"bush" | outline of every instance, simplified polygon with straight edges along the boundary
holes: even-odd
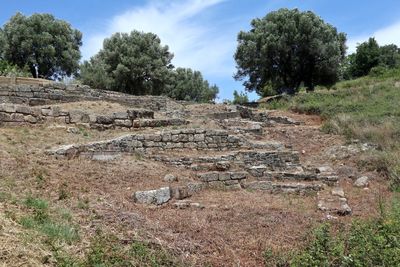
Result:
[[[242,104],[250,102],[249,101],[247,94],[246,94],[242,92],[238,93],[235,89],[233,93],[234,98],[232,103],[235,104],[240,104],[238,105]]]
[[[286,262],[280,262],[279,266],[302,266],[306,267],[311,266],[391,266],[397,266],[400,261],[400,222],[400,202],[398,198],[394,198],[390,209],[386,209],[384,203],[380,202],[379,207],[381,212],[379,217],[365,221],[359,220],[352,223],[351,227],[347,230],[340,227],[336,227],[332,224],[326,223],[319,226],[312,232],[311,237],[304,248],[303,248],[294,255],[286,254],[290,257],[285,257],[280,254],[276,257],[267,249],[266,265],[272,259],[287,259]]]
[[[29,68],[26,67],[22,68],[22,69],[3,60],[0,60],[0,76],[13,77],[32,77],[29,71]]]

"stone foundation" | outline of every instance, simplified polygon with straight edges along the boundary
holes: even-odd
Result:
[[[118,112],[107,115],[101,115],[88,113],[81,110],[72,110],[68,111],[62,110],[58,106],[44,107],[32,107],[23,105],[5,104],[0,104],[0,124],[38,124],[47,122],[51,123],[68,124],[86,124],[91,128],[101,130],[120,128],[132,128],[155,127],[175,126],[188,124],[188,121],[181,119],[154,119],[154,112],[150,110],[136,109],[130,109],[125,112]]]
[[[89,143],[80,145],[76,144],[64,146],[48,152],[57,156],[65,156],[69,158],[81,155],[91,158],[95,155],[104,153],[108,154],[113,153],[131,153],[137,151],[144,151],[178,149],[204,149],[221,150],[236,149],[247,146],[246,142],[238,137],[230,135],[225,131],[217,130],[191,129],[183,129],[170,131],[160,132],[153,134],[131,134],[109,140]]]
[[[183,109],[183,106],[167,97],[161,96],[137,96],[116,92],[97,89],[93,89],[87,86],[73,85],[69,85],[54,83],[42,85],[30,85],[18,84],[14,85],[0,84],[0,103],[9,103],[31,105],[29,106],[46,105],[60,103],[84,101],[103,101],[114,102],[126,105],[130,107],[149,109],[155,111],[175,111]]]

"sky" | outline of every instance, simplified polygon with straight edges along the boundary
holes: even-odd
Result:
[[[143,0],[136,1],[122,0],[43,0],[39,1],[25,0],[0,0],[0,25],[4,24],[17,12],[29,15],[36,13],[50,13],[59,19],[66,20],[75,28],[83,32],[82,60],[87,60],[101,49],[103,40],[116,32],[129,32],[133,30],[156,33],[160,38],[163,45],[168,45],[170,50],[174,55],[173,64],[177,67],[188,67],[201,71],[203,75],[211,84],[215,84],[220,88],[219,101],[232,98],[233,90],[243,91],[242,82],[232,79],[237,67],[233,58],[236,48],[238,31],[249,31],[251,19],[260,18],[270,12],[284,7],[289,8],[297,8],[303,11],[310,10],[321,16],[324,21],[333,25],[340,31],[347,33],[347,40],[348,52],[354,52],[358,43],[365,41],[370,37],[375,37],[380,45],[393,43],[400,46],[400,2],[396,0],[365,1],[357,0],[244,0]],[[250,93],[250,98],[255,100],[256,94]]]

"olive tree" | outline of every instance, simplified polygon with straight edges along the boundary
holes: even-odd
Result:
[[[309,90],[313,90],[316,85],[330,85],[336,82],[339,77],[340,66],[344,58],[346,49],[345,43],[346,37],[344,33],[339,33],[336,28],[325,22],[311,11],[302,12],[297,9],[280,9],[266,15],[265,17],[252,20],[250,31],[241,31],[238,35],[238,46],[234,57],[237,64],[237,72],[234,77],[238,80],[244,80],[244,86],[249,91],[255,91],[261,95],[286,92],[292,94],[298,91],[302,84]]]
[[[170,79],[168,83],[168,88],[163,93],[172,98],[179,100],[183,100],[201,102],[208,102],[212,101],[216,98],[219,91],[218,87],[215,85],[210,85],[208,81],[203,79],[203,77],[200,71],[194,71],[189,68],[177,68],[171,72]]]
[[[129,33],[115,33],[111,37],[104,40],[102,49],[88,61],[84,62],[81,67],[80,77],[83,83],[87,84],[94,87],[123,92],[138,95],[148,94],[159,95],[163,93],[169,78],[170,70],[174,67],[171,63],[173,56],[169,51],[168,46],[163,46],[158,36],[152,33],[143,33],[135,30]]]
[[[30,16],[25,16],[20,13],[16,13],[4,26],[0,35],[0,50],[3,59],[12,64],[22,68],[28,67],[33,77],[36,76],[36,68],[37,68],[39,76],[45,78],[58,79],[76,74],[79,68],[79,62],[81,55],[79,48],[82,44],[82,34],[77,30],[72,28],[68,22],[57,19],[52,14],[34,14]]]

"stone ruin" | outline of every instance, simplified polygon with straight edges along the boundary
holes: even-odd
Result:
[[[161,205],[173,199],[186,201],[176,205],[180,207],[201,206],[190,202],[187,198],[206,189],[215,190],[255,190],[270,193],[320,194],[330,193],[319,202],[318,208],[325,212],[343,215],[352,213],[343,194],[334,193],[339,178],[332,169],[320,171],[316,168],[304,167],[300,162],[298,152],[277,142],[260,142],[257,137],[263,134],[263,129],[277,125],[291,125],[296,126],[303,123],[287,117],[270,115],[266,112],[253,110],[247,107],[231,106],[220,112],[190,112],[181,104],[163,96],[135,96],[95,89],[83,86],[52,83],[43,85],[0,84],[0,125],[36,125],[50,123],[82,126],[98,130],[124,129],[137,131],[143,128],[166,128],[149,133],[135,132],[112,139],[81,144],[68,144],[48,150],[47,154],[63,160],[79,157],[95,160],[112,160],[123,154],[140,153],[145,159],[157,161],[175,168],[185,168],[191,170],[196,178],[185,186],[175,186],[167,182],[165,187],[153,190],[132,192],[132,200],[141,203]],[[81,101],[104,101],[122,104],[127,107],[125,112],[111,112],[108,114],[96,114],[85,111],[61,108],[58,104]],[[213,129],[198,127],[198,121],[214,123],[219,129]]]

